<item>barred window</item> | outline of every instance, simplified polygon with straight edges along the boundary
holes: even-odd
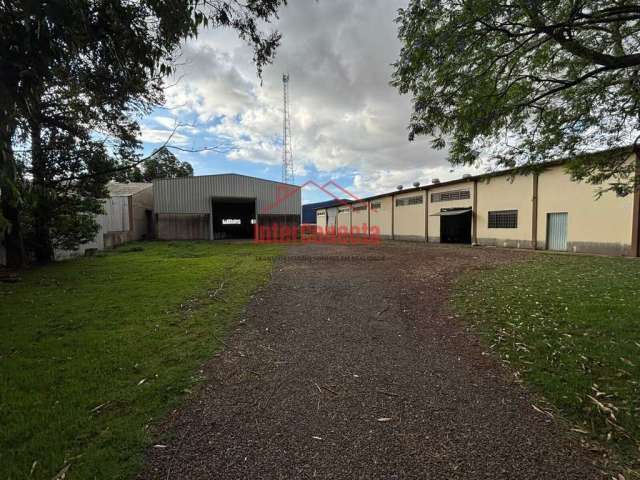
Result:
[[[380,209],[382,207],[382,203],[380,202],[372,202],[371,205],[371,209]]]
[[[359,211],[366,210],[367,208],[366,204],[362,205],[360,205],[353,207],[353,211]]]
[[[431,202],[438,202],[460,200],[465,200],[470,199],[470,190],[452,190],[452,191],[433,193],[431,195]]]
[[[518,210],[505,210],[503,211],[488,211],[488,228],[517,228]]]
[[[401,198],[396,199],[396,207],[411,205],[415,205],[422,204],[423,202],[423,198],[421,195],[417,196]]]

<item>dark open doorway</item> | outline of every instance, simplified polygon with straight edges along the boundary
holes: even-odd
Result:
[[[450,209],[442,209],[440,213],[440,239],[441,243],[471,244],[472,216],[472,210],[469,208],[454,208]]]
[[[213,239],[252,239],[254,236],[255,208],[255,198],[212,198],[212,217]]]

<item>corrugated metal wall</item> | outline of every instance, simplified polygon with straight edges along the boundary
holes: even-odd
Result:
[[[208,215],[204,214],[183,214],[179,215],[173,214],[161,214],[158,223],[157,234],[157,238],[161,240],[204,240],[209,239],[209,224]]]
[[[219,197],[256,198],[256,214],[301,214],[301,188],[281,183],[235,174],[223,174],[219,175],[201,176],[158,180],[154,180],[154,214],[206,214],[210,213],[212,197]]]

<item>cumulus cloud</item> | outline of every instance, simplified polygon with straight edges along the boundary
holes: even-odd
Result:
[[[184,145],[188,143],[190,139],[189,136],[183,133],[163,128],[150,128],[144,125],[141,129],[140,139],[144,142],[154,145],[163,144],[169,141],[173,144],[180,145]]]
[[[274,63],[265,69],[262,81],[257,79],[250,49],[229,30],[207,31],[184,46],[176,75],[166,93],[168,110],[173,116],[158,115],[154,121],[168,129],[174,120],[187,118],[197,123],[197,132],[180,131],[180,135],[200,135],[199,139],[223,139],[236,147],[227,156],[228,160],[278,166],[281,158],[282,104],[282,72],[290,73],[290,83],[294,160],[299,176],[312,171],[324,175],[351,175],[354,189],[363,194],[392,188],[399,183],[407,185],[416,180],[425,182],[436,176],[445,179],[461,176],[462,170],[450,173],[445,152],[432,150],[426,138],[409,144],[406,127],[410,111],[409,99],[401,96],[389,84],[392,68],[400,47],[394,22],[396,11],[407,1],[393,0],[354,0],[346,2],[319,2],[298,0],[285,8],[274,26],[284,35]],[[147,138],[154,130],[147,130]]]

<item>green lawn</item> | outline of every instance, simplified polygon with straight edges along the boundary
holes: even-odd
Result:
[[[640,469],[640,260],[581,256],[537,255],[531,261],[468,274],[458,283],[454,300],[455,309],[476,327],[490,345],[532,388],[546,399],[574,425],[574,431],[588,439],[605,445],[616,454],[620,463],[627,468]]]
[[[268,279],[274,257],[280,253],[280,247],[269,245],[176,242],[133,244],[103,255],[63,262],[25,272],[20,283],[0,285],[0,479],[51,479],[62,470],[68,469],[66,479],[106,479],[129,478],[139,465],[143,449],[151,440],[149,426],[160,419],[199,381],[198,368],[220,345],[220,340],[230,322],[238,317],[254,291]]]

